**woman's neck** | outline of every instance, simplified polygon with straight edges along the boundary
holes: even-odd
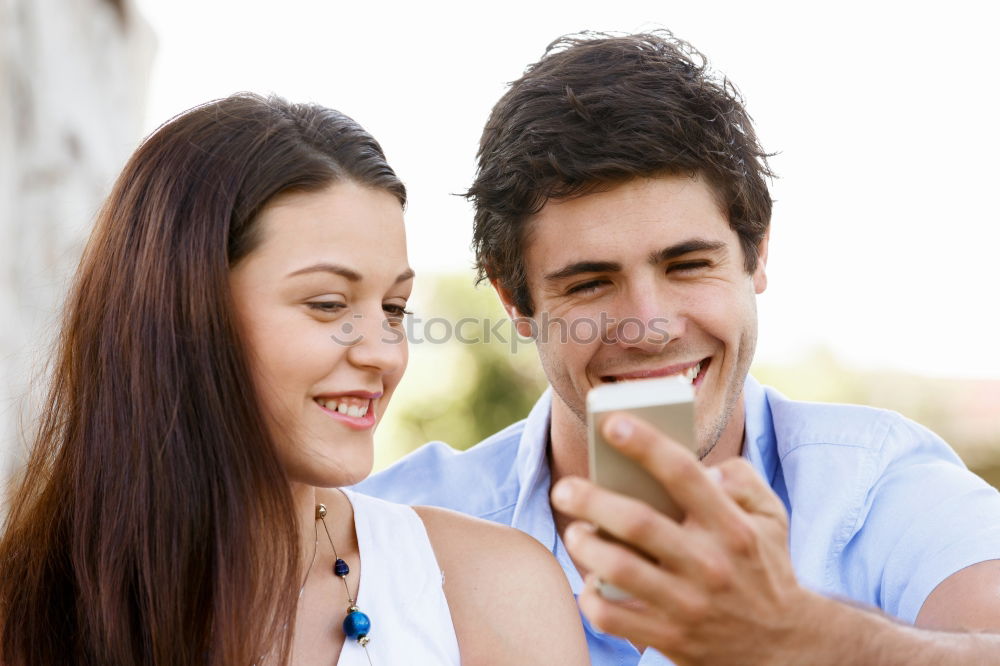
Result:
[[[293,664],[313,664],[338,656],[345,640],[342,633],[329,630],[343,621],[347,598],[344,587],[345,581],[354,599],[358,596],[361,568],[352,505],[345,495],[337,489],[316,488],[311,486],[293,486],[292,493],[299,525],[301,558],[300,564],[302,587],[299,594],[299,601],[293,641]],[[350,572],[346,580],[342,580],[333,574],[335,557],[330,540],[336,545],[337,555],[349,564]],[[316,506],[321,502],[327,509],[325,518],[326,530],[316,517]],[[328,540],[326,529],[331,534]]]
[[[356,553],[357,543],[353,515],[353,508],[344,494],[336,488],[319,488],[305,484],[293,483],[291,488],[298,524],[300,551],[300,568],[304,579],[314,558],[324,560],[332,557],[331,548],[322,525],[317,524],[316,508],[318,504],[324,504],[328,510],[324,522],[336,544],[337,549],[342,552],[341,556]]]

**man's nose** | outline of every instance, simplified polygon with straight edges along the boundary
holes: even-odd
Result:
[[[669,294],[651,285],[641,285],[627,292],[611,332],[613,342],[625,348],[636,349],[650,353],[656,353],[662,350],[667,344],[683,335],[684,320],[679,302],[671,298]]]

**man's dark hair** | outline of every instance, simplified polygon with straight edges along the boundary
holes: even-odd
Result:
[[[764,178],[773,176],[736,87],[710,70],[706,58],[690,45],[665,31],[650,33],[621,36],[593,33],[564,36],[549,45],[539,62],[529,66],[494,107],[480,140],[477,177],[465,195],[475,204],[474,247],[480,279],[497,280],[524,316],[532,316],[534,308],[527,286],[523,258],[526,222],[550,200],[585,194],[635,178],[682,174],[705,178],[741,242],[747,273],[756,269],[758,245],[768,229],[772,203]]]

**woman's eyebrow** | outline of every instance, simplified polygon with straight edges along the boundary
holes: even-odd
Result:
[[[318,263],[292,272],[285,277],[291,277],[314,272],[327,272],[342,276],[352,282],[357,282],[362,280],[362,275],[356,271],[341,265],[330,263]]]
[[[327,272],[341,276],[352,282],[358,282],[362,280],[363,276],[354,270],[338,264],[323,262],[294,271],[285,277],[291,277],[316,272]],[[394,281],[394,283],[402,282],[413,278],[415,274],[412,268],[408,268],[398,275]]]

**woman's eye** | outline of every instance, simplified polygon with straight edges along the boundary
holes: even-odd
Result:
[[[334,314],[347,307],[346,304],[340,302],[330,301],[319,301],[317,302],[308,302],[307,306],[312,310],[327,314]]]
[[[383,309],[390,319],[394,321],[400,321],[407,315],[412,315],[413,312],[406,310],[404,305],[390,304],[383,305]]]

